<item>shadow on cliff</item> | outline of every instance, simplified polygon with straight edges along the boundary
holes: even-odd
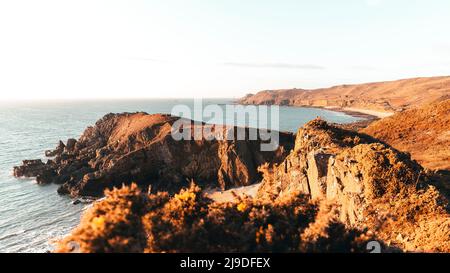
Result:
[[[46,152],[46,156],[53,157],[45,163],[40,160],[24,160],[22,166],[14,167],[14,176],[19,177],[35,177],[39,184],[55,183],[61,185],[57,192],[61,194],[69,194],[74,197],[81,196],[102,196],[104,190],[135,182],[143,188],[151,185],[153,190],[174,193],[189,185],[189,180],[194,179],[200,186],[227,189],[238,186],[248,186],[261,180],[261,174],[257,171],[258,166],[266,162],[275,163],[281,161],[293,147],[294,137],[292,133],[279,133],[279,147],[275,151],[261,152],[261,144],[266,142],[259,138],[255,140],[249,138],[249,128],[245,128],[245,140],[217,140],[208,138],[218,134],[227,135],[230,130],[236,136],[238,127],[227,127],[190,121],[182,130],[190,130],[192,139],[177,141],[172,137],[171,131],[174,123],[181,118],[169,115],[138,113],[124,113],[122,114],[108,114],[91,127],[87,128],[79,140],[69,139],[65,145],[61,140],[56,150]],[[200,140],[194,140],[194,134],[199,131],[209,133]]]
[[[163,191],[149,195],[141,193],[136,185],[106,192],[106,199],[96,203],[84,216],[81,225],[59,244],[57,251],[66,252],[71,250],[69,242],[76,242],[81,252],[312,252],[364,252],[368,242],[377,241],[385,252],[405,251],[410,252],[450,252],[450,218],[447,210],[449,201],[433,184],[433,177],[407,154],[402,153],[371,137],[331,125],[318,118],[305,125],[296,135],[295,146],[288,156],[279,162],[261,166],[262,183],[255,198],[237,196],[233,202],[215,202],[205,197],[199,188],[194,185],[173,195]]]

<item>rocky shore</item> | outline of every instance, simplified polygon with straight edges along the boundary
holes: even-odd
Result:
[[[424,167],[407,152],[393,147],[390,130],[398,130],[404,143],[413,138],[411,123],[427,128],[440,136],[430,147],[434,149],[449,141],[444,133],[448,131],[448,100],[400,113],[377,122],[366,130],[358,131],[317,119],[311,121],[298,130],[297,134],[280,133],[280,147],[274,152],[260,152],[261,140],[228,141],[205,138],[199,140],[177,141],[172,138],[171,129],[179,117],[141,113],[109,114],[87,129],[78,140],[60,141],[56,149],[45,153],[50,159],[45,163],[40,160],[25,160],[22,166],[14,167],[14,176],[36,177],[38,183],[60,183],[59,193],[74,196],[105,196],[85,212],[81,223],[68,237],[59,242],[57,252],[72,252],[71,245],[76,242],[81,252],[344,252],[364,252],[368,241],[376,241],[385,252],[450,252],[450,227],[448,175]],[[199,130],[214,134],[230,130],[216,125],[188,121],[186,125],[194,135]],[[398,148],[410,147],[395,143]]]
[[[87,128],[79,139],[70,139],[65,143],[60,141],[55,150],[46,151],[44,155],[51,157],[46,163],[39,160],[25,160],[21,166],[14,167],[14,176],[19,177],[35,177],[39,184],[53,183],[61,185],[57,191],[61,194],[69,194],[74,197],[85,196],[101,196],[106,189],[135,182],[142,187],[151,186],[153,190],[174,192],[189,184],[192,179],[201,185],[226,189],[238,186],[246,186],[260,181],[261,177],[257,170],[258,166],[266,162],[274,163],[282,160],[292,147],[294,136],[289,133],[280,133],[280,145],[277,151],[269,152],[260,152],[261,140],[243,140],[229,141],[207,140],[208,136],[201,140],[175,141],[171,135],[172,124],[180,118],[168,115],[149,115],[145,113],[124,113],[122,114],[108,114],[91,127]],[[216,125],[190,123],[192,133],[201,130],[216,133]],[[247,137],[250,132],[246,129]]]
[[[77,242],[81,252],[290,252],[365,252],[368,241],[376,241],[383,252],[450,252],[450,216],[448,212],[448,199],[433,182],[432,174],[421,166],[409,156],[370,136],[341,128],[316,118],[298,131],[293,148],[285,158],[278,162],[267,162],[258,167],[263,176],[260,186],[239,188],[243,193],[233,194],[229,192],[219,195],[202,190],[194,183],[174,195],[163,192],[148,195],[135,185],[107,192],[104,200],[95,203],[92,209],[86,212],[80,225],[73,233],[58,244],[58,252],[72,252],[69,242]],[[253,197],[246,196],[244,192],[258,191]]]

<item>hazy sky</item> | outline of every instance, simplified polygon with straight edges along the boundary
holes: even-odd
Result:
[[[265,89],[326,87],[331,85],[395,79],[419,76],[450,75],[450,1],[446,0],[317,0],[313,1],[291,0],[181,0],[127,1],[66,0],[44,1],[0,0],[0,100],[21,98],[34,99],[60,98],[137,97],[235,97]]]

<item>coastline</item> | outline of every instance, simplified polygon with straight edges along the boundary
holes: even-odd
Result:
[[[394,112],[385,112],[359,108],[343,108],[335,106],[322,107],[320,106],[294,106],[297,107],[309,107],[327,110],[346,114],[350,116],[363,119],[362,120],[356,121],[346,124],[336,124],[341,128],[354,131],[358,131],[369,126],[372,123],[381,119],[391,116],[395,114]]]
[[[354,117],[361,118],[372,121],[381,119],[385,117],[386,117],[384,113],[385,112],[374,111],[366,109],[349,108],[333,107],[335,106],[327,107],[322,107],[318,106],[314,108],[317,108],[332,111],[346,114]]]
[[[330,108],[326,107],[319,107],[319,108],[342,113],[349,115],[353,117],[362,118],[362,120],[356,121],[346,124],[338,124],[341,128],[356,131],[358,131],[368,126],[372,123],[383,118],[381,114],[382,114],[382,112],[378,112],[372,111],[370,110],[366,111],[363,109],[357,109],[360,111],[356,111],[355,108],[350,108],[353,110],[349,110],[349,108],[345,108],[333,107]],[[369,115],[368,111],[370,111]]]
[[[233,191],[240,195],[245,194],[250,196],[254,195],[256,191],[258,186],[254,185],[250,187],[238,188],[234,188],[230,191],[220,192],[215,193],[213,196],[216,201],[233,200],[234,196],[230,193]],[[305,108],[315,108],[332,111],[338,112],[342,112],[356,117],[362,118],[361,121],[356,121],[355,123],[366,122],[371,122],[377,119],[377,117],[370,115],[353,111],[348,111],[344,109],[333,108],[331,109],[324,107],[299,106],[291,105],[288,107]],[[59,139],[59,135],[64,135],[63,131],[59,132],[55,132],[53,137],[50,138],[54,139]],[[81,200],[81,203],[85,203],[82,199],[75,199],[68,203],[72,207],[73,202],[77,203]],[[91,205],[86,204],[81,204],[86,207],[83,211]],[[54,144],[51,139],[47,145],[52,145]],[[50,252],[53,248],[51,247],[45,250]],[[81,126],[78,130],[82,131],[84,127],[80,125]],[[354,123],[346,124],[346,126],[353,125],[354,127]],[[64,237],[70,235],[70,233],[64,234]]]
[[[270,184],[272,180],[268,179],[264,180],[264,176],[262,182],[255,183],[248,186],[235,186],[226,190],[220,190],[220,188],[211,188],[204,190],[207,197],[208,197],[218,204],[232,202],[236,202],[233,204],[239,206],[241,199],[236,197],[243,197],[247,196],[255,198],[266,198],[263,192],[272,193],[272,188],[276,189],[274,185]],[[355,131],[363,127],[361,124],[368,124],[381,118],[379,116],[371,115],[367,113],[354,111],[356,109],[352,107],[352,110],[335,107],[319,107],[297,106],[289,106],[287,107],[310,108],[314,108],[344,113],[352,116],[361,118],[361,120],[347,124],[329,124],[336,127],[336,130],[345,129],[351,129]],[[282,177],[283,181],[287,181],[290,183],[296,183],[297,180],[290,180],[290,176],[295,178],[292,174],[297,174],[300,170],[307,175],[309,173],[308,169],[304,170],[302,166],[314,166],[312,170],[316,170],[321,166],[328,166],[328,160],[325,164],[319,165],[316,163],[309,165],[306,160],[303,164],[290,166],[288,170],[290,173],[285,176],[281,176],[286,174],[284,165],[280,165],[275,168],[277,176],[269,176],[274,178]],[[305,139],[305,136],[324,134],[328,138],[329,133],[331,138],[334,134],[330,134],[330,130],[324,129],[322,125],[313,122],[305,126],[309,131],[302,135],[295,136],[300,139]],[[74,234],[73,229],[71,231],[56,239],[46,251],[51,252],[56,250],[58,242],[65,241],[71,241],[72,239],[77,237],[76,232]],[[360,132],[350,132],[346,131],[337,135],[344,136],[357,136],[364,140],[365,138],[371,136]],[[314,154],[323,152],[320,147],[327,147],[328,143],[320,144],[318,150],[314,151]],[[339,173],[345,173],[349,168],[353,168],[352,164],[348,168],[344,165]],[[291,162],[299,162],[304,159],[298,157],[294,157]],[[306,151],[311,151],[309,145],[302,148]],[[279,192],[280,196],[283,196],[284,192],[289,192],[284,189]],[[316,178],[309,179],[306,181],[316,181],[314,183],[318,183]],[[354,146],[359,145],[360,140],[355,140]],[[83,210],[84,211],[93,206],[88,204]],[[92,202],[95,203],[103,201],[105,199],[99,199]],[[363,145],[368,145],[372,143],[370,138],[368,143],[363,143]],[[76,202],[82,202],[83,198],[78,198]],[[364,157],[364,161],[361,161],[361,164],[367,164]],[[83,227],[80,223],[75,227]],[[124,124],[129,127],[129,123],[122,123]],[[338,138],[335,143],[340,143]],[[291,185],[288,190],[294,188]],[[342,200],[343,204],[348,200]],[[366,160],[377,160],[370,158]],[[125,138],[131,141],[132,138]],[[311,146],[317,148],[318,145]],[[297,156],[294,152],[292,156]],[[368,161],[372,163],[376,161]],[[331,173],[331,171],[327,171],[327,173]],[[385,145],[384,143],[380,142],[381,144]],[[363,150],[364,153],[367,150]],[[302,154],[307,154],[306,152]]]
[[[374,121],[382,119],[391,116],[395,114],[395,112],[387,112],[372,110],[371,109],[357,108],[346,107],[344,108],[337,106],[325,106],[293,105],[289,105],[270,104],[272,105],[276,105],[288,107],[309,108],[314,108],[332,111],[346,114],[350,116],[358,118],[362,118],[363,120],[350,123],[353,124],[365,124],[367,125]],[[263,105],[261,104],[250,104],[242,103],[238,100],[234,102],[235,104],[250,105]]]
[[[353,108],[347,107],[349,108],[344,108],[344,110],[349,112],[349,113],[353,112],[357,113],[361,113],[365,115],[374,116],[380,119],[384,118],[389,117],[395,114],[395,112],[388,112],[372,110],[368,109],[358,108]]]
[[[139,191],[136,184],[117,190],[98,203],[91,212],[83,216],[83,220],[74,232],[69,233],[56,247],[56,252],[72,252],[69,242],[88,242],[81,251],[88,252],[109,251],[113,247],[113,252],[121,252],[126,247],[133,250],[159,252],[163,249],[187,251],[197,250],[197,241],[202,239],[212,252],[216,250],[218,245],[225,251],[236,247],[235,239],[243,244],[242,249],[247,250],[249,244],[260,237],[241,238],[234,234],[254,234],[255,230],[263,230],[260,223],[268,218],[273,219],[274,230],[281,230],[280,234],[289,238],[298,238],[299,229],[293,220],[301,219],[302,226],[315,227],[325,220],[326,224],[341,218],[339,233],[331,232],[329,238],[333,242],[347,225],[352,231],[363,223],[366,211],[377,219],[369,218],[368,230],[378,238],[388,241],[398,240],[395,251],[413,251],[434,247],[429,251],[441,252],[440,242],[447,242],[446,229],[442,232],[438,229],[447,222],[447,214],[443,213],[444,207],[434,202],[429,202],[433,205],[411,202],[411,200],[422,200],[440,194],[433,188],[429,189],[433,192],[423,191],[409,181],[426,182],[422,169],[418,163],[394,148],[366,134],[348,131],[320,119],[315,119],[304,126],[295,137],[296,150],[292,150],[279,161],[267,161],[257,170],[263,174],[259,181],[248,186],[237,183],[227,190],[207,184],[180,189],[179,193],[165,193],[164,198],[158,199],[160,195],[148,195],[144,192]],[[418,238],[423,235],[415,235],[410,223],[405,224],[401,221],[414,210],[415,226],[425,226],[427,232],[425,236],[433,238],[431,242],[421,242],[416,245],[409,245],[396,238],[397,229],[406,236],[414,236]],[[389,226],[384,229],[378,229],[380,221],[384,220],[384,215],[378,216],[377,212],[386,210],[384,204],[386,199],[394,200],[402,206],[402,210],[393,209],[388,211],[394,220],[394,227]],[[98,241],[105,242],[118,237],[116,230],[126,224],[127,228],[119,236],[141,240],[137,249],[135,245],[98,245]],[[323,181],[343,181],[342,187],[336,187],[336,195],[329,194],[326,188],[321,188]],[[182,212],[187,211],[186,206],[196,209],[192,214],[196,217],[189,223],[181,225],[177,223],[185,223]],[[148,240],[148,238],[168,238],[175,235],[183,244],[173,244],[164,240]],[[308,235],[311,229],[305,228],[300,236],[312,244],[317,244],[316,237],[303,237]],[[377,197],[376,192],[383,185],[390,185],[394,188]],[[322,204],[328,204],[336,201],[336,209],[331,214],[328,208],[321,210]],[[133,221],[126,223],[120,220],[124,213],[128,219],[149,219],[153,222]],[[297,212],[307,210],[307,214],[318,215],[319,218],[301,218]],[[348,188],[364,189],[356,195],[345,194]],[[103,229],[104,218],[112,222],[114,229]],[[224,234],[220,242],[208,239],[217,233]],[[92,226],[102,226],[101,232],[92,233]],[[412,193],[407,196],[397,194],[401,189]],[[429,210],[440,212],[432,215],[432,220],[428,222]],[[187,233],[196,236],[194,240],[184,239]],[[363,187],[374,180],[377,187]],[[309,203],[315,199],[324,201],[317,205]],[[131,230],[140,232],[140,236],[129,235]],[[305,199],[295,198],[299,193],[306,195]],[[154,201],[162,202],[161,206],[153,207]],[[317,170],[325,170],[323,176],[317,175]],[[204,223],[208,223],[206,229],[197,229]],[[201,188],[206,186],[205,195],[201,194]],[[285,242],[284,237],[273,236],[281,241]],[[267,244],[268,251],[272,251],[272,244]],[[288,216],[280,218],[280,211]],[[290,223],[287,229],[282,229],[286,223]],[[242,217],[249,220],[242,224]],[[237,171],[236,165],[229,166]],[[142,208],[133,211],[131,207]],[[100,213],[103,220],[98,221]],[[157,226],[161,229],[147,228]],[[242,233],[242,227],[248,228]],[[328,183],[326,187],[335,186]],[[358,204],[351,207],[347,204]]]

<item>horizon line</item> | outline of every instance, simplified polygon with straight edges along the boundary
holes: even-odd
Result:
[[[46,102],[69,101],[98,101],[103,100],[103,101],[138,100],[159,100],[182,99],[187,99],[191,100],[198,99],[231,99],[236,100],[244,97],[250,94],[255,94],[261,92],[271,91],[294,90],[317,91],[317,90],[328,89],[345,85],[353,86],[358,85],[373,84],[388,83],[400,81],[412,80],[421,79],[444,78],[450,77],[450,75],[439,75],[437,76],[421,76],[407,77],[398,79],[388,80],[383,80],[364,82],[345,83],[330,85],[324,87],[310,88],[295,87],[285,88],[279,88],[265,89],[253,91],[246,92],[239,96],[225,97],[220,96],[214,97],[203,97],[199,96],[187,97],[144,97],[140,96],[132,97],[72,97],[65,98],[61,97],[49,98],[0,98],[0,103],[11,102]]]

